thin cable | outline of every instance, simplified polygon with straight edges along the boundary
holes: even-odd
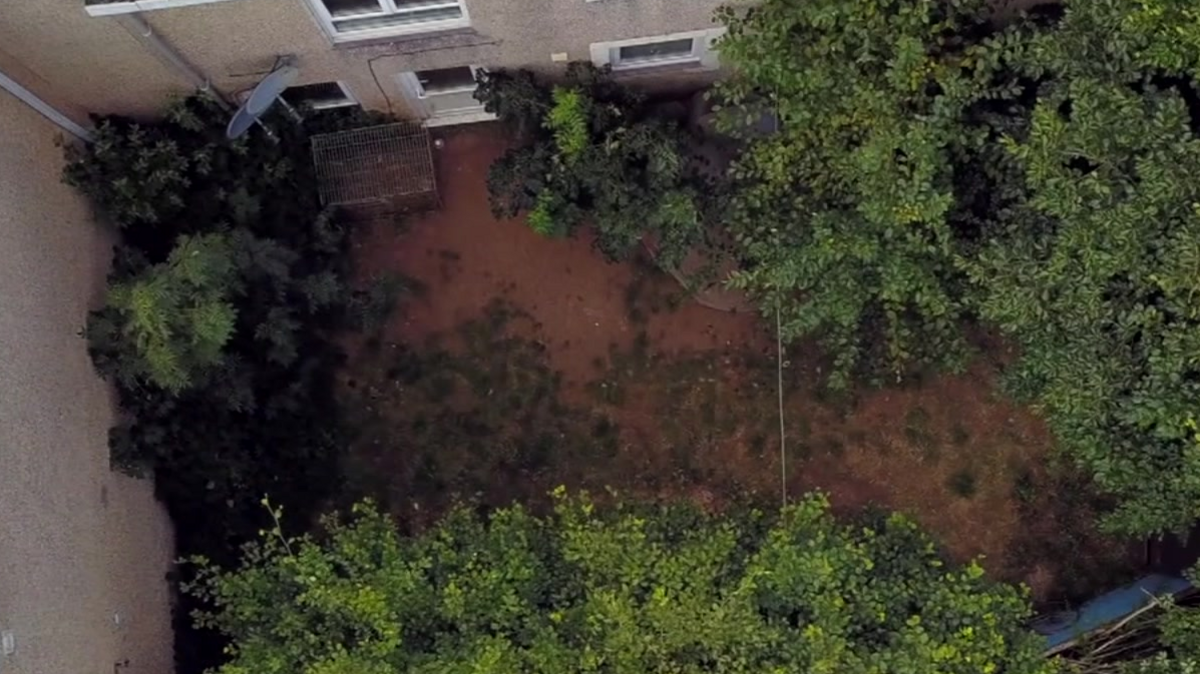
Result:
[[[781,497],[782,505],[786,507],[788,500],[787,488],[786,439],[784,409],[783,376],[783,359],[780,300],[777,295],[775,304],[776,314],[777,360],[777,387],[780,434],[780,465]],[[773,108],[772,123],[774,135],[779,134],[779,79],[778,72],[774,82]]]
[[[389,114],[394,115],[394,107],[390,96],[382,85],[376,72],[374,67],[375,61],[384,58],[398,56],[399,54],[393,53],[389,53],[376,56],[368,59],[367,63],[369,71],[379,92],[383,95]]]
[[[788,501],[787,486],[787,468],[786,455],[787,457],[784,410],[783,375],[783,359],[781,325],[781,313],[777,301],[776,306],[777,365],[777,386],[780,435],[780,465],[781,495],[782,505],[786,507]]]

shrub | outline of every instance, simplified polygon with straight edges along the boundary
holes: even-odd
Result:
[[[163,120],[141,123],[116,117],[100,121],[94,145],[71,151],[64,176],[91,198],[103,217],[124,225],[109,282],[108,304],[89,320],[89,340],[96,367],[115,382],[124,416],[112,435],[113,462],[130,470],[151,470],[178,526],[180,550],[204,552],[223,559],[261,525],[256,496],[270,490],[291,508],[309,507],[335,484],[341,418],[332,398],[332,375],[341,358],[332,333],[355,318],[369,298],[347,285],[346,231],[323,213],[317,199],[306,130],[283,116],[269,120],[279,142],[254,132],[234,142],[224,139],[225,113],[206,99],[194,98],[177,103]]]
[[[144,381],[177,394],[223,361],[222,349],[233,333],[236,317],[231,295],[238,290],[228,242],[223,235],[211,234],[192,237],[181,236],[166,262],[154,265],[129,280],[117,282],[109,288],[106,306],[89,325],[89,340],[117,354],[109,360],[115,365],[110,375],[130,386]]]
[[[218,673],[300,674],[471,671],[542,672],[917,672],[1033,674],[1054,669],[1041,655],[1037,638],[1021,624],[1030,609],[1019,590],[986,581],[978,564],[951,569],[912,523],[896,514],[870,527],[839,525],[821,496],[811,496],[775,515],[712,516],[683,505],[601,507],[585,499],[560,499],[552,516],[538,517],[516,506],[483,518],[466,509],[456,509],[432,530],[413,538],[399,538],[392,523],[367,504],[357,506],[349,522],[326,519],[326,533],[318,538],[288,539],[276,531],[247,550],[241,568],[226,573],[205,564],[192,590],[212,605],[198,620],[231,637],[230,661]]]
[[[596,246],[612,260],[627,258],[645,238],[653,240],[663,266],[676,267],[690,250],[705,246],[714,215],[715,191],[689,166],[687,136],[671,121],[650,116],[641,97],[611,82],[606,72],[582,63],[572,63],[564,84],[555,86],[540,82],[532,73],[499,71],[483,74],[475,96],[519,132],[522,141],[493,164],[487,181],[495,217],[511,217],[526,212],[531,227],[542,234],[570,235],[586,224],[594,228]]]

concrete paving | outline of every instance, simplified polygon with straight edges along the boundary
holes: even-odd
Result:
[[[151,483],[110,472],[106,435],[114,417],[111,392],[93,373],[80,332],[88,310],[101,293],[111,239],[92,221],[87,203],[59,180],[62,151],[55,145],[58,129],[4,91],[0,91],[0,632],[12,631],[15,652],[0,658],[0,674],[169,674],[172,670],[169,587],[164,578],[173,556],[172,527],[163,509],[153,498]]]

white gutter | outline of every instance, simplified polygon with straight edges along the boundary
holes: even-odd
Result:
[[[38,112],[59,127],[86,142],[91,142],[92,138],[91,131],[75,122],[32,92],[0,71],[0,88],[8,92]]]

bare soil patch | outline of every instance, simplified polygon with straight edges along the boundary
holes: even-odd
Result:
[[[1000,578],[1027,581],[1040,601],[1079,595],[1111,582],[1129,568],[1125,544],[1101,536],[1093,526],[1099,503],[1082,480],[1052,461],[1052,439],[1038,417],[997,393],[995,366],[982,360],[960,376],[933,376],[896,388],[832,395],[823,385],[820,355],[809,345],[794,345],[784,356],[785,457],[780,450],[775,343],[767,322],[753,314],[715,311],[687,300],[676,282],[641,259],[609,264],[585,239],[553,240],[537,236],[520,220],[497,221],[490,215],[485,184],[487,167],[506,147],[502,129],[474,127],[448,134],[438,156],[442,209],[396,227],[377,225],[361,233],[358,256],[363,276],[403,273],[421,286],[380,335],[356,345],[342,383],[362,433],[347,469],[354,486],[385,501],[406,522],[417,527],[457,497],[497,505],[517,499],[536,504],[556,484],[656,497],[685,496],[713,508],[735,503],[778,504],[784,483],[792,496],[820,488],[846,513],[868,508],[899,510],[916,518],[957,560],[983,556],[985,567]]]

